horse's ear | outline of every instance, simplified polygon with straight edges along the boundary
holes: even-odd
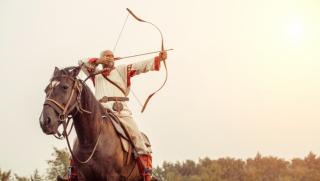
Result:
[[[71,75],[74,77],[78,76],[78,74],[79,74],[81,70],[81,66],[79,66],[75,68],[71,71]]]
[[[58,67],[55,67],[53,75],[55,75],[60,71]]]

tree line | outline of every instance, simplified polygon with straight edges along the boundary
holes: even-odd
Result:
[[[0,169],[0,181],[56,181],[56,177],[59,175],[65,175],[68,169],[69,165],[69,160],[70,156],[68,151],[65,147],[65,149],[59,149],[55,147],[53,148],[54,150],[52,154],[51,153],[52,159],[46,161],[48,165],[48,167],[45,174],[41,175],[37,169],[29,176],[19,176],[18,174],[14,173],[10,170],[9,171],[5,171]]]
[[[253,158],[249,158],[245,160],[226,157],[227,158],[212,159],[206,158],[200,159],[196,162],[191,160],[187,160],[183,162],[169,163],[171,162],[164,162],[162,166],[158,166],[154,171],[154,175],[158,177],[160,180],[167,181],[320,181],[320,157],[311,152],[304,158],[295,158],[289,161],[272,156],[263,156],[259,153]]]
[[[153,174],[156,177],[161,181],[320,181],[320,157],[311,152],[306,157],[302,158],[295,158],[289,161],[272,156],[263,156],[258,152],[254,158],[249,158],[245,160],[227,157],[216,159],[204,158],[197,161],[189,160],[174,163],[168,162],[163,162],[162,166],[158,166],[154,169]],[[0,170],[0,181],[54,181],[58,175],[65,175],[68,169],[70,156],[67,149],[61,149],[54,148],[51,160],[47,160],[48,167],[45,174],[41,175],[37,169],[29,176],[20,176],[10,171]]]

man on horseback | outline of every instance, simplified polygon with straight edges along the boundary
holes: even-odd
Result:
[[[151,59],[127,65],[114,66],[115,59],[112,51],[106,50],[100,53],[100,58],[92,58],[84,59],[79,61],[85,74],[90,75],[97,72],[97,67],[101,64],[103,68],[102,74],[98,74],[91,78],[95,87],[95,96],[104,107],[110,110],[118,117],[128,133],[137,155],[137,161],[141,175],[145,176],[145,180],[150,180],[152,165],[151,150],[146,146],[146,142],[137,125],[132,116],[132,113],[125,102],[129,100],[128,95],[130,91],[131,83],[131,78],[142,73],[145,73],[149,71],[158,71],[160,68],[160,62],[167,59],[167,55],[166,51],[161,51],[158,56]]]

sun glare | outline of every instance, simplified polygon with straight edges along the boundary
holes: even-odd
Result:
[[[301,40],[303,36],[304,30],[303,24],[299,21],[294,21],[290,23],[288,27],[288,33],[291,39],[296,42],[296,41],[300,41]]]

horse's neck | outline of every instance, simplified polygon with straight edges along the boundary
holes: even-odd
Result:
[[[97,101],[92,93],[88,87],[84,85],[81,96],[81,107],[87,111],[90,111],[91,113],[82,112],[78,112],[74,117],[74,124],[78,139],[80,144],[86,145],[95,144],[96,140],[99,135],[102,128],[102,123],[103,109],[99,102]]]

